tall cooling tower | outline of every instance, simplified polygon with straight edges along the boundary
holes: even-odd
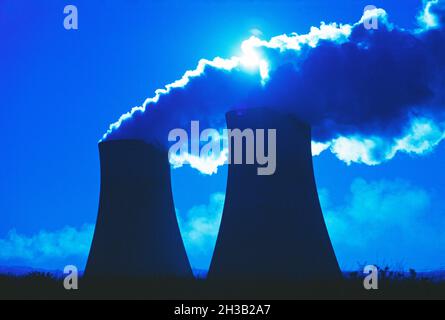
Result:
[[[340,276],[338,264],[329,237],[320,206],[314,176],[311,151],[311,130],[309,126],[288,115],[276,113],[268,109],[253,109],[229,112],[226,116],[228,129],[276,129],[276,172],[272,175],[257,175],[257,165],[238,164],[230,164],[228,178],[225,203],[222,221],[215,251],[208,278],[217,280],[288,281],[337,280]],[[267,141],[267,130],[265,130],[265,140]]]
[[[192,278],[192,273],[178,226],[173,203],[170,178],[170,168],[167,152],[140,141],[130,140],[104,142],[99,144],[101,168],[101,186],[99,210],[94,237],[85,273],[88,278],[119,277],[136,279],[140,277],[153,279],[176,278]]]

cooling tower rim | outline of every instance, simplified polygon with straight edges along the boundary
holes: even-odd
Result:
[[[308,130],[311,130],[311,126],[306,122],[302,120],[291,112],[284,111],[282,110],[278,110],[272,107],[256,107],[254,108],[235,108],[226,112],[226,120],[232,117],[237,117],[241,116],[245,114],[250,114],[254,113],[258,114],[260,113],[277,115],[288,118],[295,122],[298,126],[303,127]]]

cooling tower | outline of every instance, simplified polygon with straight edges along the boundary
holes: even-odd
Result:
[[[275,112],[268,109],[253,109],[229,112],[226,116],[228,129],[276,129],[276,172],[272,175],[257,175],[257,165],[240,164],[230,164],[226,192],[226,197],[222,221],[214,255],[208,279],[229,281],[248,280],[256,283],[261,281],[272,282],[337,280],[340,276],[339,268],[324,221],[318,197],[313,168],[311,150],[311,131],[310,127],[291,116]]]
[[[115,277],[136,279],[140,278],[151,279],[193,278],[192,273],[178,226],[173,203],[170,178],[170,168],[167,152],[156,147],[137,140],[123,140],[103,142],[99,144],[101,171],[101,185],[99,209],[95,232],[85,274],[89,278]]]

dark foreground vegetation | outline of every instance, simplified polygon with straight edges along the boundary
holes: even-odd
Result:
[[[159,300],[170,299],[174,300],[215,299],[250,300],[254,299],[267,300],[283,299],[287,300],[294,299],[445,299],[445,281],[419,276],[413,271],[407,274],[390,271],[386,269],[379,272],[379,290],[365,290],[363,286],[363,276],[359,273],[351,273],[345,274],[344,278],[334,283],[325,282],[321,283],[250,283],[246,282],[226,283],[211,282],[204,280],[195,280],[159,279],[155,281],[147,279],[117,279],[89,281],[81,278],[79,282],[79,290],[65,290],[63,286],[63,280],[46,273],[32,273],[28,275],[17,277],[9,275],[0,275],[0,299],[152,299]]]

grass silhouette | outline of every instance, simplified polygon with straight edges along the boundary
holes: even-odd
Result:
[[[254,299],[346,299],[445,299],[445,279],[434,279],[429,277],[419,276],[415,270],[411,269],[408,273],[404,272],[393,271],[388,268],[379,270],[379,290],[365,290],[363,286],[363,274],[359,272],[344,273],[344,278],[336,282],[302,283],[258,282],[254,283],[242,281],[233,282],[223,281],[219,282],[204,280],[162,279],[120,278],[87,280],[83,278],[79,278],[79,290],[64,290],[63,280],[49,273],[34,272],[24,276],[0,275],[0,299],[145,299],[193,300],[198,299],[206,300],[215,299],[239,299],[243,300]]]

